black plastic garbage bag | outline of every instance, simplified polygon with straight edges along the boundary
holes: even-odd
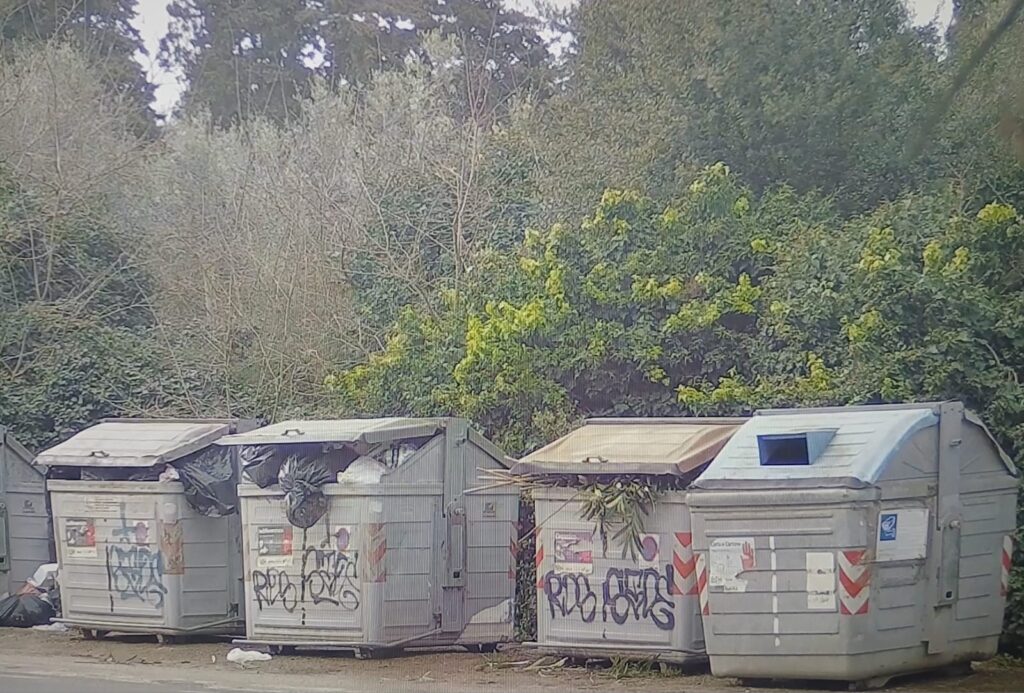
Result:
[[[53,606],[47,601],[37,594],[14,594],[0,601],[0,627],[11,627],[26,628],[38,625],[47,625],[56,614]]]
[[[184,489],[186,500],[193,509],[206,516],[219,517],[230,515],[238,510],[237,487],[237,480],[228,449],[213,447],[172,464],[177,470]]]
[[[280,459],[272,446],[243,446],[239,452],[242,468],[243,479],[252,482],[260,488],[266,488],[278,482],[278,477],[281,465]]]
[[[322,459],[313,459],[290,456],[282,464],[279,475],[279,482],[282,490],[285,494],[287,518],[292,525],[301,528],[310,528],[327,512],[327,500],[320,487],[333,481],[334,475],[326,462]]]

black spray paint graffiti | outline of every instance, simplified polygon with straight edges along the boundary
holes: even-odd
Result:
[[[269,568],[264,571],[253,570],[253,588],[258,607],[261,611],[266,606],[273,606],[279,604],[288,612],[293,613],[298,604],[298,590],[287,573],[277,569]]]
[[[638,569],[609,568],[601,584],[601,619],[606,622],[610,619],[617,625],[623,625],[628,620],[649,621],[660,630],[673,630],[675,623],[674,613],[669,588],[673,581],[673,566],[666,565],[663,573],[654,568]],[[588,577],[584,575],[556,573],[550,570],[544,577],[543,584],[551,616],[565,618],[577,613],[584,624],[593,622],[597,614],[598,596],[592,588]]]
[[[152,550],[147,546],[149,539],[149,524],[140,521],[133,527],[128,525],[125,515],[125,507],[122,503],[120,516],[121,526],[113,531],[112,535],[119,543],[106,545],[106,569],[108,580],[108,592],[118,594],[122,601],[136,599],[161,609],[168,590],[163,581],[165,569],[163,556],[160,550]],[[111,613],[114,609],[113,596],[111,596]]]
[[[259,609],[279,605],[290,614],[300,605],[309,602],[315,605],[328,604],[346,611],[357,611],[361,602],[361,593],[358,578],[356,553],[313,547],[307,547],[303,553],[301,570],[297,583],[293,581],[291,575],[285,570],[272,568],[253,570],[252,575],[253,590]]]
[[[544,578],[544,587],[552,617],[557,614],[564,619],[577,611],[583,623],[591,623],[595,619],[598,599],[590,587],[589,579],[586,575],[566,574],[557,574],[550,570]]]
[[[339,607],[347,611],[356,611],[360,605],[360,593],[355,555],[347,552],[309,547],[303,553],[303,592],[308,595],[314,605],[328,603]]]

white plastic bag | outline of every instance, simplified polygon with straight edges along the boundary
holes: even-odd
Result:
[[[378,461],[368,456],[362,456],[353,461],[346,469],[338,474],[337,478],[338,484],[376,484],[380,482],[381,478],[387,471],[386,467]]]
[[[237,648],[233,648],[226,657],[227,661],[245,666],[249,664],[268,661],[272,659],[271,655],[266,653],[255,651],[248,651]]]

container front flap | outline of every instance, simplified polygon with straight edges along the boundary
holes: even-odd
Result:
[[[226,436],[217,441],[217,445],[263,445],[305,443],[351,443],[362,442],[370,445],[403,439],[432,436],[443,428],[443,421],[439,419],[413,418],[377,418],[373,419],[310,420],[292,420],[270,425],[244,433]]]
[[[903,444],[918,431],[938,424],[939,419],[932,407],[912,408],[857,407],[848,409],[771,411],[771,415],[754,417],[747,421],[729,441],[696,483],[695,487],[722,487],[733,481],[764,481],[767,486],[791,486],[798,481],[815,480],[836,483],[852,480],[867,484],[874,483]]]
[[[205,448],[230,430],[230,424],[222,422],[197,421],[114,420],[102,422],[86,429],[67,440],[39,454],[34,463],[50,466],[103,467],[148,467],[173,461]]]
[[[624,474],[677,475],[686,474],[711,461],[723,448],[740,426],[742,419],[636,419],[592,419],[567,435],[528,455],[512,468],[515,474],[591,474],[595,475]]]

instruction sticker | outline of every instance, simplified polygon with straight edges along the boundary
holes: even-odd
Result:
[[[881,511],[878,517],[878,528],[876,546],[876,560],[883,561],[916,560],[926,558],[929,529],[929,514],[927,508],[892,508]]]
[[[835,560],[833,552],[807,552],[806,557],[806,577],[807,609],[812,610],[825,610],[834,611],[836,607],[835,591],[836,587]]]
[[[66,519],[64,526],[64,532],[66,555],[70,558],[94,558],[98,556],[96,542],[94,521],[90,519]]]
[[[257,528],[257,568],[278,568],[291,566],[293,562],[293,535],[291,526],[266,526]]]
[[[640,566],[646,568],[659,567],[660,563],[660,536],[656,534],[640,534],[640,545],[637,558]]]
[[[554,547],[553,554],[555,571],[562,573],[589,574],[593,573],[593,533],[586,531],[555,531],[554,536]]]
[[[756,568],[756,558],[755,543],[753,538],[725,538],[712,541],[709,548],[709,586],[719,588],[725,592],[746,592],[748,580],[740,576]]]

